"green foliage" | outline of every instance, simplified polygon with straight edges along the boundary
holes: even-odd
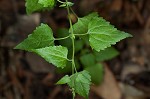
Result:
[[[59,0],[56,1],[60,3],[60,7],[63,7],[67,9],[70,26],[69,30],[67,29],[61,29],[57,31],[57,37],[59,38],[54,38],[53,35],[52,29],[46,24],[42,24],[33,31],[33,33],[28,36],[28,38],[23,41],[15,47],[15,49],[19,49],[31,52],[33,52],[39,55],[44,58],[47,62],[51,63],[57,67],[59,67],[59,72],[61,68],[63,70],[61,71],[66,73],[71,71],[73,75],[67,75],[61,78],[56,84],[68,84],[68,85],[72,90],[73,95],[73,99],[74,99],[76,93],[88,99],[88,96],[91,82],[96,83],[94,84],[99,84],[102,82],[104,73],[103,69],[103,65],[100,62],[111,59],[116,56],[118,55],[118,51],[116,51],[113,47],[109,47],[115,44],[119,41],[128,37],[131,37],[131,35],[122,31],[118,30],[112,25],[108,22],[102,18],[97,15],[99,14],[95,12],[81,18],[78,18],[78,20],[73,26],[70,16],[69,16],[71,12],[74,13],[72,9],[70,8],[74,3],[68,1],[64,2]],[[55,0],[26,0],[26,8],[27,14],[30,14],[37,11],[49,10],[53,8],[55,6],[56,2]],[[84,70],[79,72],[77,71],[82,68]],[[54,41],[57,41],[55,45]],[[93,49],[95,50],[91,50],[91,48]],[[53,46],[56,45],[58,46]]]
[[[64,76],[64,77],[59,80],[56,84],[66,84],[70,82],[71,82],[71,80],[69,76],[67,75]]]
[[[130,37],[131,37],[131,35],[127,33],[120,31],[115,28],[113,27],[115,26],[110,25],[109,22],[105,21],[103,18],[99,17],[99,18],[97,17],[95,18],[93,18],[92,21],[91,20],[88,26],[88,29],[89,39],[91,47],[97,51],[104,50],[106,48],[111,46],[112,45],[117,44],[115,43],[125,38]]]
[[[62,38],[68,36],[69,32],[68,29],[64,28],[61,28],[57,30],[57,36],[58,38]],[[68,49],[72,47],[71,38],[66,38],[68,39],[60,40],[58,41],[60,45],[67,47]]]
[[[72,91],[73,90],[80,95],[88,99],[88,96],[90,88],[91,81],[91,77],[87,71],[85,69],[84,71],[76,73],[70,76],[70,77],[67,75],[60,79],[56,84],[66,84],[67,83],[70,87],[71,89],[72,87]]]
[[[86,67],[95,65],[95,61],[96,63],[95,58],[95,56],[91,53],[87,53],[89,54],[84,54],[84,55],[80,57],[80,60],[82,64],[84,67],[85,68]]]
[[[40,26],[35,29],[37,30],[34,30],[32,34],[29,35],[27,39],[26,39],[15,47],[15,49],[19,49],[28,51],[32,51],[34,49],[43,48],[49,46],[54,45],[54,39],[52,30],[49,26],[45,24],[41,24]]]
[[[93,13],[92,13],[82,18],[78,18],[78,22],[73,25],[73,30],[75,34],[82,34],[87,33],[88,29],[88,25],[89,23],[93,18],[98,16],[99,15],[95,12]],[[71,31],[71,30],[70,29],[70,31]]]
[[[30,14],[37,11],[45,10],[49,10],[53,8],[55,4],[55,0],[26,0],[26,8],[27,14]]]
[[[89,66],[86,68],[84,69],[88,71],[91,77],[92,83],[96,84],[96,85],[100,84],[103,80],[104,72],[103,65],[99,63]]]
[[[117,50],[116,49],[112,47],[106,48],[106,49],[99,52],[96,51],[90,52],[91,51],[87,49],[89,48],[84,48],[82,47],[86,45],[83,40],[79,39],[75,40],[75,49],[77,50],[75,55],[76,59],[76,65],[77,69],[81,67],[88,71],[89,71],[90,74],[92,79],[91,79],[94,84],[100,84],[102,82],[103,78],[103,73],[104,75],[103,68],[102,64],[96,62],[98,62],[103,61],[111,59],[115,57],[119,54]],[[68,62],[68,63],[64,69],[59,69],[58,72],[61,73],[71,73],[71,62]],[[68,47],[68,50],[71,46],[71,39],[69,38],[61,41],[59,41],[59,44],[66,46],[66,45],[70,45],[66,47]],[[63,37],[67,36],[68,32],[68,30],[66,29],[59,29],[59,32],[57,32],[60,38],[61,37]],[[76,55],[76,54],[81,54],[80,57]],[[78,61],[80,61],[81,64],[78,63],[80,62],[77,62]],[[64,35],[63,36],[62,34],[66,34]],[[59,35],[61,34],[61,35],[61,36]],[[95,76],[96,75],[98,76]]]
[[[72,72],[72,66],[71,68],[72,62],[68,61],[66,65],[62,70],[62,68],[58,68],[57,67],[56,72],[59,73],[67,74]],[[80,69],[80,65],[78,60],[79,59],[75,58],[75,62],[76,68],[78,71]]]
[[[101,83],[103,79],[103,73],[104,75],[103,69],[103,65],[99,63],[101,61],[96,62],[96,55],[95,57],[94,53],[89,53],[82,55],[80,58],[80,62],[81,62],[84,69],[88,71],[91,76],[91,79],[92,83],[96,84],[97,85]]]
[[[38,3],[42,5],[44,6],[42,7],[48,7],[52,8],[54,6],[55,2],[55,0],[39,0]]]
[[[111,24],[102,18],[100,16],[99,18],[97,13],[92,13],[82,18],[78,18],[78,22],[73,25],[73,29],[75,34],[87,34],[87,33],[89,34],[89,38],[90,46],[97,51],[104,50],[106,48],[111,46],[112,45],[117,44],[115,43],[123,39],[128,37],[132,37],[131,35],[122,31],[117,30],[113,25],[109,25]]]
[[[84,71],[76,73],[70,76],[71,81],[68,83],[69,86],[74,89],[75,92],[82,96],[86,98],[88,98],[88,96],[90,88],[91,81],[91,77],[88,72],[84,70]]]
[[[100,62],[104,61],[109,60],[117,56],[118,54],[119,56],[119,52],[113,47],[110,47],[106,48],[106,49],[99,52],[95,51],[94,50],[94,54],[96,58],[97,63],[98,62]]]
[[[67,60],[68,49],[66,47],[58,46],[50,46],[48,47],[42,48],[33,50],[33,52],[37,53],[39,55],[44,58],[44,59],[50,63],[51,63],[58,67],[64,68],[66,66]]]
[[[83,40],[79,39],[80,40],[76,40],[75,43],[75,52],[78,52],[83,48],[84,44]]]

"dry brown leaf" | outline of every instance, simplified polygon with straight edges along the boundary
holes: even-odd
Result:
[[[118,85],[118,83],[115,78],[111,71],[110,70],[107,66],[106,64],[105,69],[105,71],[104,80],[102,84],[98,86],[92,86],[91,89],[93,91],[98,95],[104,98],[105,99],[121,99],[121,91]]]

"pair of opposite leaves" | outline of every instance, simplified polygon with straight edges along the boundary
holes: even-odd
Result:
[[[94,50],[98,51],[103,50],[108,47],[115,44],[119,41],[123,39],[132,36],[129,34],[118,30],[112,25],[110,25],[107,21],[100,17],[99,18],[97,13],[92,13],[82,18],[78,18],[78,22],[73,25],[73,30],[75,34],[87,34],[88,37],[89,35],[89,41],[90,45]],[[15,47],[15,49],[19,49],[37,53],[39,55],[45,59],[47,61],[53,64],[58,67],[64,68],[66,65],[68,58],[67,59],[68,50],[66,47],[60,46],[54,46],[55,37],[54,39],[53,34],[53,33],[51,28],[46,24],[42,24],[34,30],[33,33],[28,36],[29,37]]]

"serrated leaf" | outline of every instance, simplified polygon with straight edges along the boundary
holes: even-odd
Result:
[[[54,45],[54,39],[52,31],[50,27],[46,24],[41,24],[40,26],[35,29],[37,30],[34,30],[32,34],[29,35],[27,39],[26,39],[15,47],[15,49],[19,49],[29,51],[33,51],[31,50],[45,47],[52,45]]]
[[[42,5],[44,6],[42,7],[53,7],[55,3],[55,0],[39,0],[38,3]]]
[[[80,60],[81,64],[85,67],[83,68],[90,66],[95,65],[96,62],[95,57],[92,53],[87,53],[89,54],[84,54],[84,55],[80,57]]]
[[[27,11],[27,14],[30,14],[37,11],[41,11],[41,10],[49,10],[52,9],[54,7],[55,2],[52,2],[52,1],[54,1],[54,0],[26,0],[26,11]],[[46,1],[46,2],[43,2],[43,1]],[[47,3],[50,2],[50,4]],[[39,2],[41,2],[39,3]],[[51,1],[51,2],[50,1]],[[41,3],[41,4],[40,4]]]
[[[120,31],[115,28],[113,27],[115,26],[110,25],[109,22],[108,22],[102,18],[101,17],[97,18],[99,17],[96,17],[92,19],[89,24],[88,27],[89,38],[90,46],[97,51],[104,50],[106,48],[111,46],[112,45],[116,44],[116,42],[117,42],[128,37],[129,37],[133,36],[129,34],[122,31]]]
[[[78,18],[77,24],[76,22],[73,26],[73,30],[75,34],[82,34],[87,33],[88,29],[88,25],[91,20],[95,17],[98,17],[98,15],[95,11],[94,13],[92,13],[82,18]],[[72,29],[68,30],[71,31],[71,30]]]
[[[91,81],[91,77],[87,71],[85,69],[84,71],[74,74],[69,78],[71,78],[71,82],[68,83],[68,85],[72,88],[74,88],[74,91],[80,95],[86,98],[87,99],[88,99],[88,96],[90,88]]]
[[[68,49],[66,47],[58,46],[51,46],[47,47],[38,49],[34,49],[33,52],[37,53],[39,55],[44,58],[44,59],[50,63],[51,63],[56,66],[62,68],[64,68],[66,66],[67,60]]]
[[[104,70],[102,64],[99,63],[91,66],[89,66],[86,68],[84,69],[88,71],[91,77],[92,82],[97,85],[101,83],[103,80],[104,74]]]
[[[67,75],[66,75],[60,79],[56,84],[66,84],[70,82],[71,80],[69,76]]]
[[[118,54],[119,56],[119,52],[113,47],[110,47],[106,48],[106,49],[99,52],[95,51],[94,52],[95,58],[96,56],[96,61],[98,62],[102,61],[109,60],[117,56]]]
[[[75,53],[76,53],[81,50],[83,49],[84,43],[80,38],[79,40],[75,40]]]

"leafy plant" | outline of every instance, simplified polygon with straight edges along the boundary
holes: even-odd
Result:
[[[91,82],[93,82],[97,84],[101,82],[100,81],[96,79],[97,75],[94,75],[96,71],[101,79],[103,76],[103,72],[102,65],[98,62],[102,61],[107,60],[117,55],[118,53],[114,48],[110,47],[110,46],[115,44],[121,40],[126,38],[128,37],[132,37],[131,35],[122,31],[118,30],[112,25],[101,17],[95,12],[92,13],[84,17],[80,18],[76,17],[79,19],[78,20],[75,24],[72,23],[70,15],[72,13],[76,15],[74,16],[77,16],[72,9],[73,3],[66,0],[65,2],[58,0],[26,0],[26,10],[28,14],[30,14],[37,11],[50,10],[57,4],[55,3],[60,3],[60,7],[67,9],[69,22],[70,26],[69,30],[65,29],[62,29],[60,33],[58,35],[59,38],[55,38],[54,39],[52,30],[47,24],[41,23],[41,25],[34,30],[32,34],[29,35],[27,39],[26,39],[15,47],[15,49],[19,49],[27,51],[36,53],[42,57],[48,62],[63,70],[67,70],[66,72],[71,69],[72,74],[70,76],[66,75],[57,82],[56,84],[66,84],[71,88],[73,95],[73,99],[75,98],[75,94],[77,93],[87,99],[88,97]],[[79,64],[83,65],[84,70],[79,72],[78,73],[78,68],[80,68]],[[59,45],[55,45],[53,41],[57,41],[61,44]],[[77,53],[80,52],[79,56]]]

